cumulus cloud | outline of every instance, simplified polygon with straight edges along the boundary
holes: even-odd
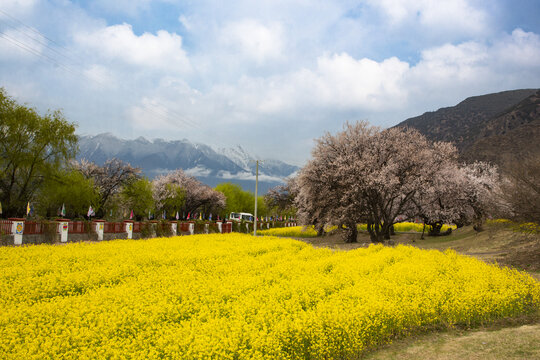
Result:
[[[132,126],[133,136],[184,137],[203,143],[221,142],[222,147],[246,142],[254,148],[298,158],[307,156],[312,140],[326,130],[335,132],[345,120],[366,119],[377,125],[390,126],[407,117],[454,104],[468,96],[523,87],[537,87],[540,82],[540,39],[537,25],[513,23],[492,8],[474,0],[402,0],[369,0],[359,6],[357,2],[293,1],[262,0],[256,3],[245,0],[224,3],[216,0],[204,0],[177,5],[171,0],[100,1],[92,3],[6,0],[4,10],[16,15],[16,4],[21,3],[21,20],[33,26],[56,43],[43,39],[44,43],[79,60],[77,66],[56,53],[54,59],[69,66],[71,71],[48,62],[0,39],[0,81],[11,94],[23,94],[22,101],[34,104],[42,109],[64,108],[68,119],[79,122],[82,132],[109,131]],[[149,26],[144,16],[162,16],[163,11],[170,11],[162,24],[153,20]],[[34,48],[41,54],[54,56],[50,49],[41,45]],[[8,27],[0,24],[0,30],[8,34]],[[302,130],[290,132],[291,125]],[[507,5],[496,2],[500,9]]]
[[[38,61],[42,57],[46,42],[42,35],[38,33],[29,32],[28,29],[19,27],[17,28],[0,29],[0,60],[33,61]],[[47,59],[45,56],[41,59]]]
[[[487,21],[488,17],[484,10],[477,8],[470,1],[464,0],[441,0],[437,1],[425,0],[369,0],[370,5],[378,9],[386,15],[392,25],[396,26],[413,21],[419,23],[423,26],[438,30],[446,31],[451,29],[453,32],[473,34],[485,32],[488,24]]]
[[[112,88],[116,88],[118,85],[118,80],[114,71],[102,65],[97,64],[92,64],[82,72],[90,81],[90,85],[95,85],[99,88],[105,87]]]
[[[540,50],[540,35],[530,32],[526,32],[519,28],[513,31],[512,34],[504,37],[495,43],[492,53],[493,58],[506,66],[509,66],[522,68],[539,68]]]
[[[136,66],[166,71],[176,73],[187,73],[191,68],[189,60],[182,46],[182,39],[179,35],[162,30],[158,31],[156,35],[149,33],[144,33],[138,37],[134,32],[131,25],[125,23],[120,25],[115,25],[101,28],[91,32],[77,34],[75,38],[79,45],[83,47],[88,51],[93,51],[97,56],[130,64]]]
[[[270,60],[278,60],[284,58],[284,32],[281,24],[275,22],[265,25],[252,19],[247,19],[236,22],[231,22],[223,27],[220,38],[223,44],[234,52],[241,56],[256,62],[258,64],[262,64]]]
[[[199,177],[206,177],[211,175],[212,171],[212,170],[205,168],[204,166],[198,165],[196,167],[184,170],[185,173],[192,176]]]

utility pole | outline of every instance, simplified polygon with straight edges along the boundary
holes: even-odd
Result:
[[[256,160],[256,178],[255,189],[255,193],[254,220],[254,236],[257,236],[257,214],[258,186],[258,172],[259,160]]]

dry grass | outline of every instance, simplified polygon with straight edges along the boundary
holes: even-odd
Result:
[[[499,329],[488,329],[465,331],[441,332],[403,340],[397,342],[369,354],[364,358],[369,360],[412,359],[467,360],[477,359],[481,360],[516,359],[540,359],[540,324],[537,323]]]

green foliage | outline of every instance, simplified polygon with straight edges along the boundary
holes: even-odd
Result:
[[[228,216],[232,212],[246,212],[253,213],[254,209],[254,194],[244,191],[239,185],[228,182],[226,183],[222,183],[217,185],[215,190],[223,193],[226,197],[226,206],[221,215],[224,216]]]
[[[134,212],[135,218],[140,219],[147,215],[149,210],[154,208],[154,200],[152,194],[152,183],[146,178],[141,178],[124,186],[121,192],[121,198],[124,206],[129,213],[132,209]]]
[[[171,183],[165,185],[166,186],[169,196],[163,200],[163,205],[159,212],[163,212],[164,209],[168,215],[173,215],[182,208],[185,202],[186,192],[184,188],[177,184]]]
[[[43,230],[43,235],[44,243],[52,244],[57,242],[58,241],[57,222],[53,221],[43,220],[44,221],[40,221],[41,226]]]
[[[163,220],[154,224],[156,237],[169,237],[173,235],[172,232],[171,226],[169,222],[165,220]]]
[[[21,216],[25,214],[26,203],[33,200],[44,181],[53,177],[57,170],[75,156],[77,148],[77,138],[75,134],[75,125],[68,122],[60,111],[49,112],[41,117],[34,109],[19,104],[12,99],[8,97],[4,89],[0,88],[0,200],[2,204],[4,216]]]
[[[238,221],[233,221],[232,224],[232,230],[233,232],[246,233],[251,233],[253,230],[253,223],[249,222],[242,221],[236,222]]]
[[[254,209],[255,197],[253,193],[243,190],[240,185],[239,185],[228,182],[219,184],[216,186],[215,190],[223,193],[226,197],[226,206],[224,210],[220,212],[220,216],[228,216],[232,212],[245,212],[254,214]],[[258,216],[262,216],[267,214],[267,208],[265,200],[263,196],[258,196],[258,200],[257,204],[258,210]]]
[[[79,171],[73,170],[59,170],[55,176],[46,180],[40,190],[35,209],[37,213],[47,217],[53,217],[58,215],[58,211],[64,203],[66,213],[66,217],[71,218],[83,217],[87,212],[89,205],[96,206],[99,202],[99,194],[94,187],[92,179],[85,178]]]
[[[140,227],[140,232],[141,238],[149,238],[153,236],[153,233],[151,223],[148,221],[144,222],[141,222]]]

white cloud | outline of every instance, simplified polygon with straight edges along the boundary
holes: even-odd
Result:
[[[227,180],[235,179],[236,180],[249,180],[256,181],[256,176],[249,172],[240,172],[233,174],[228,171],[218,171],[217,177]],[[279,177],[271,176],[263,174],[259,174],[258,179],[259,181],[278,182],[284,182],[284,179]]]
[[[131,121],[134,128],[138,130],[151,130],[160,129],[164,130],[170,128],[174,125],[171,120],[167,107],[166,107],[155,99],[151,99],[144,97],[139,104],[132,107],[128,110],[126,115]]]
[[[104,66],[97,64],[93,64],[83,71],[83,73],[90,81],[91,79],[91,84],[95,84],[98,88],[103,87],[112,88],[116,88],[118,85],[118,80],[115,72],[108,68]]]
[[[244,114],[251,113],[274,115],[289,112],[295,112],[301,109],[322,109],[333,108],[340,111],[355,109],[377,110],[403,106],[407,94],[404,88],[403,79],[409,69],[409,65],[393,57],[379,62],[364,58],[357,60],[345,53],[321,56],[317,62],[317,66],[313,69],[302,69],[293,73],[265,78],[244,77],[234,86],[217,86],[212,91],[212,101],[228,104],[231,110],[237,113],[236,121],[249,122],[257,121],[255,117]]]
[[[134,35],[131,24],[125,24],[106,27],[87,33],[80,33],[75,36],[76,41],[87,50],[93,51],[97,57],[106,58],[123,62],[137,66],[141,66],[154,69],[178,73],[187,73],[191,68],[189,60],[182,46],[182,39],[179,35],[162,30],[158,31],[156,35],[145,33],[140,36]]]
[[[378,109],[403,103],[406,97],[403,88],[403,77],[409,69],[409,64],[394,57],[379,62],[365,58],[357,60],[345,53],[338,55],[319,57],[316,74],[318,89],[318,98],[323,104],[351,108],[363,107],[369,109]],[[390,104],[387,99],[394,99]]]
[[[392,25],[397,26],[411,21],[418,22],[424,26],[435,29],[445,30],[452,30],[452,32],[475,34],[480,33],[486,30],[488,17],[485,11],[478,8],[466,0],[440,0],[436,1],[428,0],[369,0],[370,4],[384,13]]]
[[[250,19],[246,19],[241,21],[227,24],[221,31],[221,40],[224,45],[243,56],[259,64],[263,64],[267,61],[275,60],[279,60],[285,57],[284,50],[284,31],[280,23],[273,22],[268,25],[264,25],[257,21]]]
[[[506,36],[495,43],[492,56],[506,66],[525,68],[539,68],[540,50],[540,35],[530,32],[526,32],[519,28],[514,30],[510,36]]]
[[[24,14],[31,10],[38,2],[38,0],[1,0],[1,9],[5,12],[14,15]],[[1,16],[4,17],[4,15]]]
[[[212,174],[212,170],[205,168],[204,166],[198,165],[198,166],[184,170],[185,173],[192,176],[201,177],[206,177]]]
[[[21,27],[16,28],[0,29],[3,34],[0,34],[0,60],[14,60],[18,61],[22,60],[27,61],[36,61],[41,59],[46,61],[47,57],[43,57],[43,51],[45,47],[46,41],[41,35],[30,31]]]

